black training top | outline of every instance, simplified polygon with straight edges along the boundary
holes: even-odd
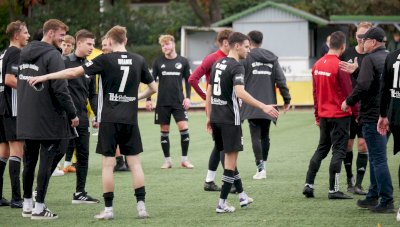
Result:
[[[190,99],[190,87],[188,83],[188,79],[190,75],[190,67],[187,59],[181,56],[178,56],[174,59],[168,59],[164,56],[161,56],[154,61],[152,69],[152,73],[155,80],[158,80],[158,91],[157,106],[182,106],[183,98],[184,100],[182,81],[184,78],[186,85],[186,97]]]
[[[241,125],[240,116],[239,103],[238,99],[234,90],[234,86],[239,85],[244,85],[244,76],[245,70],[242,64],[241,64],[233,58],[227,57],[218,61],[213,65],[212,70],[210,77],[209,84],[212,90],[211,101],[212,106],[211,111],[210,121],[213,123],[222,123],[236,125]]]
[[[73,101],[75,106],[77,110],[77,114],[79,118],[79,127],[88,127],[89,125],[87,106],[88,100],[89,98],[90,105],[94,113],[97,114],[97,104],[98,98],[96,92],[96,76],[91,77],[86,75],[75,79],[68,80],[68,88]],[[71,68],[81,66],[88,61],[84,58],[77,57],[74,52],[64,58],[65,68]]]
[[[115,52],[107,54],[103,54],[88,62],[83,65],[86,75],[93,75],[100,74],[99,85],[99,99],[98,112],[100,113],[97,117],[99,122],[119,123],[137,125],[138,99],[138,90],[140,82],[148,84],[154,81],[154,80],[149,71],[143,57],[137,54],[126,52]]]
[[[350,63],[354,63],[354,60],[357,56],[358,67],[351,75],[352,86],[353,88],[356,86],[357,80],[362,62],[363,58],[367,55],[365,54],[361,54],[356,51],[356,47],[350,47],[345,50],[345,52],[340,56],[340,60]]]
[[[385,65],[383,70],[382,81],[382,85],[380,107],[380,115],[385,118],[387,115],[390,121],[390,124],[396,125],[400,125],[400,64],[400,49],[392,52],[388,55],[385,61]]]
[[[0,114],[10,117],[12,116],[15,117],[17,116],[17,93],[16,89],[9,87],[5,85],[5,74],[11,74],[17,77],[18,71],[18,64],[21,50],[15,46],[11,46],[4,51],[0,56],[1,77],[0,82],[1,86],[0,91]]]

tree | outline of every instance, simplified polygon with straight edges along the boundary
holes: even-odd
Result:
[[[194,12],[200,20],[203,26],[209,26],[213,23],[220,20],[222,18],[221,16],[219,0],[189,0],[189,3]]]

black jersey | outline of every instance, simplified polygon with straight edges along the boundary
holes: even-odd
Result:
[[[95,114],[97,111],[97,105],[96,82],[96,76],[91,77],[85,74],[85,76],[73,79],[68,80],[68,88],[73,101],[75,106],[77,110],[77,114],[80,122],[78,127],[88,127],[89,125],[87,106],[89,100],[92,109]],[[65,68],[71,68],[81,66],[88,61],[84,58],[77,57],[74,52],[64,58]]]
[[[164,56],[161,56],[154,61],[152,69],[152,72],[154,79],[158,80],[158,91],[157,106],[182,106],[183,99],[184,99],[182,82],[183,78],[186,82],[190,75],[190,67],[187,59],[181,56],[178,56],[174,59],[168,59]]]
[[[244,85],[244,77],[245,71],[244,66],[235,60],[234,58],[227,57],[218,61],[213,65],[210,79],[209,84],[212,90],[211,101],[212,106],[210,119],[212,123],[221,123],[239,125],[241,124],[240,120],[239,105],[238,99],[234,90],[234,85]]]
[[[119,123],[137,125],[138,99],[138,90],[140,82],[148,84],[154,81],[154,80],[149,71],[143,57],[139,55],[126,52],[115,52],[107,54],[103,54],[88,62],[83,65],[86,75],[100,75],[99,84],[99,92],[98,121],[100,122]]]
[[[21,50],[15,46],[11,46],[4,51],[2,55],[3,57],[1,60],[2,73],[1,74],[1,82],[3,87],[2,91],[3,101],[0,102],[0,112],[6,116],[17,116],[17,90],[13,88],[9,87],[5,85],[5,74],[11,74],[17,76],[18,72],[18,63],[20,56]]]
[[[358,67],[351,75],[352,87],[354,88],[357,82],[357,80],[363,58],[367,55],[365,54],[361,54],[356,51],[356,47],[350,47],[345,50],[345,52],[340,56],[340,60],[345,61],[349,63],[354,63],[354,60],[357,56]]]
[[[381,88],[380,113],[381,116],[383,117],[387,116],[390,120],[390,124],[396,125],[400,125],[400,49],[392,52],[388,55],[385,61],[385,65],[383,71],[381,83],[382,83]]]

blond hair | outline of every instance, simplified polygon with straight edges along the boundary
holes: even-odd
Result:
[[[75,45],[75,38],[73,36],[69,35],[65,35],[64,38],[64,40],[62,40],[66,43],[69,43],[73,45]]]
[[[369,28],[373,27],[372,23],[370,22],[360,22],[357,26],[357,30],[361,28],[371,29]]]
[[[159,40],[159,44],[161,44],[171,41],[171,42],[175,42],[175,40],[173,36],[168,34],[164,35],[160,35],[159,39],[157,40]]]

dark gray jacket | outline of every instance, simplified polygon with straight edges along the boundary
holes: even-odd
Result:
[[[278,61],[278,57],[269,51],[261,48],[253,48],[250,52],[246,59],[242,62],[245,68],[245,90],[258,100],[266,104],[277,104],[276,90],[275,86],[278,88],[283,98],[285,104],[290,104],[291,97],[289,93],[289,90],[286,84],[286,79],[282,69]],[[243,103],[241,110],[241,120],[252,119],[267,119],[274,120],[259,109]]]
[[[36,90],[27,83],[28,78],[59,71],[65,68],[61,54],[54,46],[44,42],[34,41],[22,49],[19,66],[18,82],[17,86],[18,92],[18,98],[17,137],[20,139],[45,140],[69,139],[74,137],[73,130],[70,125],[70,119],[76,118],[76,111],[69,93],[66,80],[52,80],[36,85]]]

